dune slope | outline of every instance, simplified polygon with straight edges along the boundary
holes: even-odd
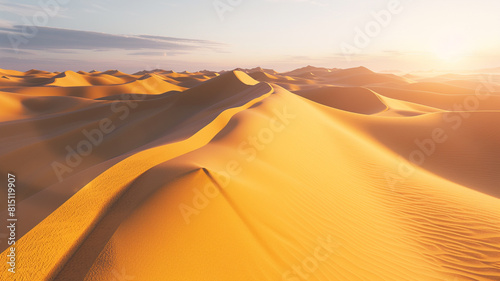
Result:
[[[19,255],[14,276],[5,270],[0,272],[0,280],[379,280],[383,281],[418,280],[500,280],[500,193],[498,188],[500,163],[500,135],[496,129],[500,124],[500,105],[495,91],[482,95],[453,86],[443,86],[446,81],[416,83],[394,75],[382,75],[363,68],[340,70],[309,67],[283,74],[257,69],[243,71],[184,73],[156,70],[129,75],[118,71],[48,73],[34,70],[24,73],[2,70],[2,74],[16,79],[0,90],[0,171],[16,173],[19,185],[17,211],[19,222],[16,251]],[[54,79],[51,85],[26,86],[27,79]],[[6,202],[0,202],[2,220],[7,216]],[[3,257],[10,250],[2,240]]]

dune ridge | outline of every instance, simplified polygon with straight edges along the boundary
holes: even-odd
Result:
[[[0,81],[0,171],[16,173],[22,188],[17,194],[19,227],[16,250],[19,255],[15,278],[7,270],[0,272],[0,280],[113,280],[119,277],[134,280],[455,280],[500,280],[500,193],[498,188],[500,163],[500,134],[496,129],[500,124],[500,103],[496,80],[477,76],[406,77],[377,73],[363,67],[348,69],[329,69],[309,66],[285,73],[259,68],[217,72],[178,73],[159,69],[128,74],[116,70],[54,73],[36,70],[24,72],[0,70],[6,81]],[[1,218],[7,217],[6,202],[1,202]],[[2,242],[4,258],[8,250],[6,243]],[[92,151],[85,154],[83,143]]]

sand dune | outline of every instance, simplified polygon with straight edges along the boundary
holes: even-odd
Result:
[[[375,114],[384,111],[388,109],[387,105],[373,92],[368,89],[364,88],[336,87],[325,87],[321,88],[297,92],[299,95],[316,102],[331,107],[361,114]],[[358,102],[362,100],[364,102]]]
[[[85,77],[76,73],[65,72],[48,79],[44,78],[35,85],[31,84],[27,88],[24,83],[16,85],[11,83],[9,87],[0,88],[0,92],[15,93],[31,96],[65,96],[80,97],[90,99],[95,99],[112,96],[118,96],[124,94],[139,94],[156,95],[171,91],[182,91],[187,88],[180,86],[181,82],[175,81],[176,84],[171,83],[166,79],[153,75],[147,75],[138,77],[131,81],[123,80],[117,81],[118,78],[104,74],[102,74],[98,77]],[[72,85],[73,81],[76,85]]]
[[[330,69],[309,66],[285,73],[260,68],[218,72],[207,71],[178,73],[164,70],[144,71],[131,75],[118,71],[53,73],[35,70],[24,72],[0,70],[0,140],[0,171],[16,173],[18,188],[17,195],[17,259],[15,277],[5,270],[0,272],[0,280],[379,280],[384,281],[419,280],[500,280],[500,173],[500,101],[494,80],[479,76],[444,76],[425,81],[416,76],[406,77],[376,73],[366,68]],[[1,217],[5,222],[7,201],[1,200]],[[4,258],[9,250],[5,241],[1,241]]]
[[[46,84],[48,85],[53,86],[65,87],[72,86],[89,86],[93,85],[91,84],[86,80],[82,74],[76,73],[72,71],[66,71],[56,75],[50,80],[54,80]]]
[[[265,69],[261,67],[254,67],[256,68],[246,69],[240,68],[236,68],[235,71],[240,71],[248,74],[256,72],[262,72],[273,75],[278,74],[274,69]]]
[[[302,68],[301,68],[285,73],[284,74],[284,75],[295,76],[300,76],[304,74],[305,73],[311,73],[315,75],[320,76],[330,73],[333,71],[338,70],[336,69],[330,69],[319,67],[317,67],[311,66],[310,65]]]
[[[388,97],[420,104],[445,110],[456,111],[485,110],[498,110],[500,103],[500,92],[490,91],[485,88],[479,88],[479,91],[473,90],[461,89],[462,93],[452,94],[445,94],[428,90],[417,90],[378,86],[369,86],[369,88],[382,95]]]
[[[389,83],[396,84],[408,84],[408,79],[391,74],[386,74],[376,73],[366,68],[362,67],[357,68],[338,70],[332,71],[331,73],[323,75],[323,78],[330,80],[337,84],[355,86],[363,86],[373,84],[385,84]]]

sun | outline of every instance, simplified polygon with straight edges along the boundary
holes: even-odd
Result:
[[[434,55],[441,60],[448,62],[454,62],[458,61],[465,55],[465,51],[463,47],[455,44],[445,44],[438,46],[434,51]]]
[[[442,37],[438,40],[435,43],[432,51],[437,58],[444,62],[457,62],[461,60],[465,56],[467,52],[467,42],[460,37],[454,36],[448,37]]]

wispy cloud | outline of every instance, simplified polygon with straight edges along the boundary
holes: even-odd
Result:
[[[27,4],[3,1],[0,0],[0,11],[2,12],[11,14],[16,15],[20,17],[31,17],[37,13],[38,12],[43,11],[43,7],[38,4]],[[53,17],[65,17],[64,15],[60,13],[56,13]],[[58,5],[58,12],[59,10],[63,10],[65,9],[61,6],[63,5]]]
[[[4,53],[12,55],[12,54],[17,55],[34,55],[34,53],[25,51],[15,51],[14,49],[6,48],[0,48],[0,53]]]
[[[0,19],[0,27],[8,27],[12,26],[11,22],[3,19]]]
[[[105,33],[46,27],[29,27],[16,25],[11,27],[4,27],[0,28],[0,46],[5,47],[9,47],[12,36],[23,36],[23,29],[32,28],[36,28],[36,34],[33,38],[29,38],[20,47],[20,49],[33,50],[116,50],[120,49],[125,50],[144,50],[148,49],[153,50],[172,51],[183,51],[203,49],[216,49],[224,47],[223,44],[212,41],[147,35],[118,35]]]
[[[152,65],[168,62],[169,67],[188,67],[185,61],[178,61],[173,58],[179,56],[204,56],[202,54],[222,53],[227,49],[228,45],[212,41],[151,35],[123,35],[47,27],[7,26],[0,26],[0,59],[3,68],[26,70],[34,67],[51,70],[107,68],[118,68],[133,71],[146,68],[146,65]],[[20,44],[13,46],[11,39],[16,36],[22,39]],[[24,35],[32,34],[31,38],[23,37],[23,29],[25,29]]]
[[[31,15],[37,11],[41,10],[38,6],[11,2],[7,3],[4,1],[0,1],[0,10],[5,13],[8,13],[20,16],[27,16]]]

